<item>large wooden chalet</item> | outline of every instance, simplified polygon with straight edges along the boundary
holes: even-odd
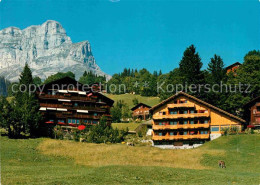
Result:
[[[43,124],[50,125],[56,125],[71,126],[75,127],[82,124],[85,125],[93,125],[98,124],[101,117],[106,115],[108,122],[111,122],[110,109],[114,102],[114,101],[110,99],[98,92],[96,92],[89,87],[84,85],[69,77],[66,77],[47,84],[45,84],[39,87],[37,93],[40,105],[40,110],[43,116]]]
[[[202,144],[206,141],[214,139],[221,136],[221,129],[232,126],[237,126],[241,131],[241,125],[246,122],[244,120],[218,108],[183,92],[180,92],[155,106],[150,109],[151,114],[152,112],[153,124],[153,130],[152,139],[155,146],[166,148],[192,148],[198,146]]]
[[[247,123],[249,123],[248,127],[254,128],[258,128],[259,130],[260,126],[260,96],[256,98],[247,103],[244,107],[245,107],[245,116],[247,120]]]

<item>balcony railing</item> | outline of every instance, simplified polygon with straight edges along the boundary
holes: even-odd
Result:
[[[39,98],[42,99],[65,99],[77,101],[77,100],[80,101],[95,102],[97,101],[92,97],[92,98],[85,96],[87,95],[83,96],[71,96],[67,97],[69,96],[59,95],[54,95],[43,94],[39,95]]]
[[[204,134],[188,135],[170,135],[168,134],[164,136],[153,135],[152,138],[154,140],[180,140],[195,139],[209,139],[209,134]]]
[[[198,113],[182,114],[175,114],[159,115],[153,115],[153,119],[170,119],[185,118],[189,118],[204,117],[208,117],[210,116],[209,112],[205,113]]]
[[[193,103],[180,103],[178,104],[168,104],[167,107],[170,108],[178,108],[182,107],[187,108],[191,108],[195,107],[195,104]]]
[[[100,112],[105,112],[106,110],[105,108],[93,107],[79,106],[75,107],[66,105],[58,104],[42,103],[40,103],[40,106],[43,107],[58,108],[63,108],[71,110],[84,110]]]
[[[204,123],[206,124],[184,124],[180,125],[182,124],[176,125],[153,125],[153,129],[156,130],[160,130],[175,129],[192,129],[196,128],[194,129],[199,128],[209,128],[209,123]]]

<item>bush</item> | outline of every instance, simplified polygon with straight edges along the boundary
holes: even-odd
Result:
[[[96,143],[108,143],[106,142],[115,143],[119,143],[123,141],[127,133],[127,131],[122,130],[114,129],[110,126],[107,124],[107,120],[106,117],[102,117],[99,124],[90,128],[90,131],[86,134],[86,138],[87,142]]]
[[[238,126],[233,126],[229,127],[221,128],[222,134],[222,135],[226,136],[232,134],[238,134],[240,130]]]
[[[61,126],[55,126],[53,131],[54,133],[54,135],[55,139],[59,139],[63,140],[64,139],[64,135],[65,135],[63,130],[62,130]]]
[[[250,128],[247,128],[245,131],[246,134],[254,134],[254,130]]]

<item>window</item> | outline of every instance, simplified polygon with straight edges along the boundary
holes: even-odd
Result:
[[[190,110],[191,115],[192,113],[196,113],[195,112],[194,110]]]
[[[194,120],[190,120],[190,124],[194,124]]]
[[[173,135],[175,134],[172,132],[170,132],[171,137]]]
[[[183,101],[186,103],[187,103],[187,100]]]
[[[161,122],[159,122],[159,125],[163,125],[163,123]]]
[[[208,131],[203,132],[206,134],[208,134]]]
[[[166,112],[163,112],[163,115],[166,115]]]
[[[179,112],[175,111],[170,111],[170,114],[177,114]]]
[[[174,122],[172,121],[170,121],[170,125],[174,125]]]
[[[56,95],[56,91],[52,91],[52,95]]]
[[[162,136],[162,133],[161,132],[157,135]]]
[[[260,106],[257,106],[257,112],[260,112]]]
[[[64,123],[64,120],[58,120],[58,122]]]
[[[93,124],[97,124],[97,121],[95,120],[92,121]]]
[[[184,124],[188,124],[188,121],[186,120],[185,119]]]
[[[174,104],[177,104],[177,100],[176,101],[175,99]]]
[[[183,114],[188,114],[188,112],[189,111],[185,110],[184,109]]]
[[[98,116],[98,114],[96,113],[94,113],[94,116]]]
[[[177,125],[178,122],[176,121],[174,121],[174,125]]]
[[[80,122],[80,120],[76,120],[76,123],[79,124]]]
[[[214,132],[218,132],[219,131],[219,127],[211,127],[211,131]]]
[[[204,131],[199,132],[202,134],[204,134]]]
[[[208,120],[204,120],[204,123],[208,123]]]
[[[186,131],[182,133],[184,134],[182,135],[187,135],[187,131]]]
[[[78,103],[74,103],[74,106],[77,107],[78,105]]]

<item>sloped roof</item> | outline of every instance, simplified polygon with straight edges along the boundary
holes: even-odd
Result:
[[[260,102],[260,96],[259,96],[255,98],[250,101],[244,105],[244,107],[248,107],[249,106],[253,103],[259,100]]]
[[[142,105],[147,107],[150,108],[152,107],[143,103],[138,103],[137,105],[130,109],[132,110],[132,111],[136,109],[138,107]]]
[[[228,116],[232,118],[241,122],[245,122],[246,121],[242,119],[221,109],[214,106],[193,96],[183,92],[180,92],[172,96],[158,104],[154,106],[150,109],[151,112],[155,109],[161,106],[177,97],[181,95],[185,96],[208,107]]]
[[[226,70],[231,68],[237,65],[243,65],[239,62],[236,62],[226,67]]]

